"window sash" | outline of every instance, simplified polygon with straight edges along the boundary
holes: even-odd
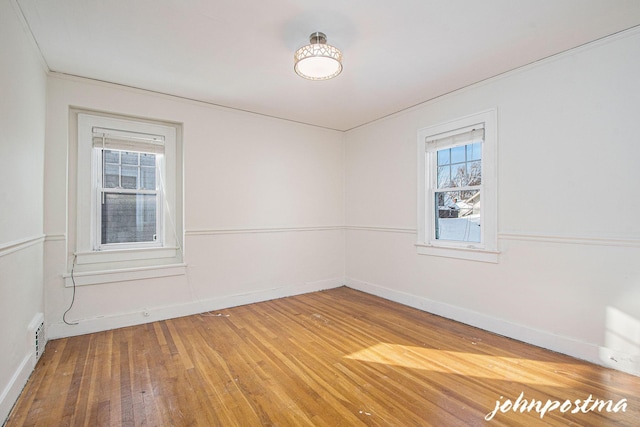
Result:
[[[479,211],[480,218],[475,214],[476,208],[475,204],[469,204],[465,202],[475,199],[479,204],[482,200],[482,190],[480,185],[473,187],[469,187],[465,190],[452,189],[438,190],[434,191],[433,196],[433,219],[434,223],[433,230],[433,239],[438,242],[446,242],[462,244],[482,244],[482,209],[480,204]],[[464,191],[475,191],[474,195],[467,198],[462,198]],[[455,199],[455,205],[452,203]]]
[[[99,241],[102,249],[110,247],[119,247],[123,244],[138,247],[142,245],[156,245],[158,238],[158,222],[157,214],[158,199],[156,195],[125,194],[114,192],[105,192],[100,217],[101,225]]]
[[[482,177],[484,169],[484,153],[479,160],[481,165],[481,183],[477,185],[472,185],[456,187],[438,187],[438,151],[476,143],[481,143],[482,154],[484,150],[484,125],[475,125],[460,129],[443,134],[425,138],[425,172],[428,180],[426,200],[431,208],[427,207],[431,214],[425,216],[428,221],[426,225],[428,244],[433,245],[449,245],[458,246],[462,244],[472,244],[482,248],[485,243],[484,235],[485,221],[484,209],[480,209],[480,241],[450,240],[441,238],[438,233],[439,209],[436,202],[436,195],[440,193],[467,191],[479,191],[481,199],[484,192],[484,181]]]
[[[122,146],[118,148],[111,146],[107,148],[94,145],[94,190],[95,198],[94,221],[95,225],[93,250],[108,250],[138,248],[148,248],[163,247],[164,241],[163,206],[164,202],[163,191],[161,184],[163,182],[162,173],[163,157],[161,153],[151,153],[146,151],[147,145],[142,146],[137,145],[132,149]],[[106,194],[141,195],[155,195],[155,240],[149,241],[107,243],[103,242],[102,230],[103,224],[103,206],[106,201]],[[136,188],[137,189],[103,187],[104,175],[104,155],[105,149],[112,150],[134,152],[140,154],[157,154],[155,158],[156,189],[152,190]],[[138,164],[134,166],[141,170],[139,155]],[[120,160],[119,167],[123,166]]]

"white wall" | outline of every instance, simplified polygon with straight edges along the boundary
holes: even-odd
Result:
[[[346,133],[346,205],[347,237],[346,258],[347,274],[351,286],[496,332],[640,375],[640,198],[636,187],[640,181],[639,106],[640,94],[640,31],[632,31],[589,45],[428,102],[410,110]],[[498,154],[499,246],[501,253],[498,265],[416,255],[417,130],[494,107],[498,110]]]
[[[43,164],[45,117],[46,76],[38,52],[21,23],[12,1],[2,0],[0,4],[0,95],[0,168],[0,275],[0,340],[3,350],[0,354],[0,423],[4,421],[33,367],[30,357],[32,352],[27,339],[27,328],[35,314],[44,311],[43,294],[42,252],[43,232]]]
[[[48,83],[47,141],[45,176],[45,230],[48,237],[45,249],[46,318],[50,326],[50,336],[66,336],[263,300],[342,285],[344,273],[344,150],[342,133],[296,123],[93,81],[51,74]],[[74,305],[66,320],[80,322],[75,327],[62,324],[62,316],[71,301],[73,289],[64,287],[63,281],[73,249],[73,230],[67,229],[75,211],[75,195],[69,192],[67,178],[73,181],[75,164],[69,161],[69,106],[133,116],[182,123],[184,151],[185,251],[187,275],[78,287]],[[150,317],[143,317],[143,311],[149,311]]]

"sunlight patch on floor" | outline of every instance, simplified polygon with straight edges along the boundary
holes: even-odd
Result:
[[[566,371],[571,369],[571,364],[547,362],[529,359],[493,356],[483,354],[443,350],[387,343],[380,343],[345,356],[348,359],[437,372],[491,379],[495,380],[563,387],[567,386],[557,374],[558,371]]]

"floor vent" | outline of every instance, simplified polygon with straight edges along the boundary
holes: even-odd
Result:
[[[44,317],[42,313],[37,313],[29,325],[29,345],[31,349],[32,353],[32,358],[33,366],[35,366],[44,351],[46,343],[45,331],[44,324]]]

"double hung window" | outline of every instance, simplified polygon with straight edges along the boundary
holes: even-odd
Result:
[[[163,206],[164,136],[148,134],[117,132],[113,130],[94,127],[92,131],[93,135],[94,175],[94,186],[96,206],[94,212],[95,233],[94,250],[103,250],[132,247],[161,247],[163,243]]]
[[[417,246],[419,253],[425,254],[492,262],[497,262],[497,201],[495,112],[493,110],[423,129],[418,132],[419,183],[418,206],[419,225]]]
[[[433,237],[437,240],[481,243],[482,167],[482,146],[484,138],[484,129],[477,124],[478,128],[464,129],[451,136],[427,141],[427,153],[431,157],[430,162],[435,163],[431,169],[435,175],[430,192],[433,198],[434,217],[433,232]]]
[[[171,266],[182,265],[182,251],[181,155],[178,125],[81,112],[77,112],[77,177],[76,194],[75,238],[74,263],[77,283],[88,284],[135,278],[155,277],[175,273]],[[161,268],[163,272],[151,268]]]

